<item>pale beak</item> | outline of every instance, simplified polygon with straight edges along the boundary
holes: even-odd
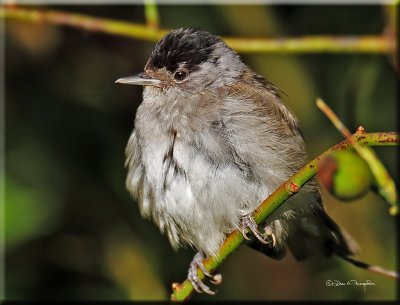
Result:
[[[152,78],[146,74],[144,73],[140,73],[140,74],[133,76],[126,77],[122,78],[116,80],[115,83],[119,83],[132,85],[136,85],[149,86],[147,85],[154,86],[158,86],[161,82],[160,80]]]

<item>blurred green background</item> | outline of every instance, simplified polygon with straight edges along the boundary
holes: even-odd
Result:
[[[116,78],[140,72],[155,44],[131,39],[64,27],[7,20],[5,45],[6,61],[6,130],[6,299],[14,300],[160,300],[169,298],[171,283],[184,281],[194,251],[189,249],[174,252],[165,238],[151,222],[140,217],[137,205],[130,198],[125,188],[124,149],[133,126],[134,114],[141,100],[141,87],[114,85]],[[361,124],[369,131],[396,131],[396,75],[390,58],[383,55],[349,54],[311,54],[297,55],[275,54],[242,55],[245,62],[259,73],[265,75],[288,95],[285,101],[298,117],[304,130],[310,158],[342,140],[342,136],[315,106],[315,97],[320,96],[334,109],[352,131]],[[291,254],[281,261],[274,261],[246,247],[241,247],[219,268],[225,280],[214,297],[194,295],[193,299],[222,300],[394,300],[396,296],[396,282],[354,267],[336,258],[315,257],[302,263],[296,262]],[[190,26],[199,27],[219,35],[254,37],[298,36],[312,34],[353,35],[382,33],[386,22],[384,9],[379,6],[250,6],[241,5],[185,6],[159,5],[162,28],[173,28]],[[396,238],[395,219],[387,214],[387,205],[373,193],[350,204],[343,204],[324,192],[328,213],[360,243],[363,251],[360,259],[392,269],[396,268]],[[58,6],[54,9],[142,23],[144,19],[144,6],[97,6]],[[395,148],[375,149],[397,182],[398,177]],[[352,286],[333,288],[325,285],[328,279],[345,281],[353,279],[362,282],[369,280],[375,283],[364,291],[362,287]]]

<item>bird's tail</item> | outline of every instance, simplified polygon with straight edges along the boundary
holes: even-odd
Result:
[[[391,278],[400,279],[400,275],[397,271],[388,270],[376,265],[372,265],[356,259],[348,255],[339,252],[335,252],[336,255],[341,258],[355,266],[381,275],[386,276]]]
[[[341,229],[331,217],[326,212],[322,204],[318,203],[312,210],[312,212],[296,219],[296,225],[292,222],[289,236],[286,239],[285,244],[278,247],[263,244],[256,239],[246,242],[250,247],[274,259],[282,259],[286,254],[286,246],[289,248],[295,258],[300,261],[305,260],[313,251],[322,251],[323,255],[330,256],[334,255],[350,263],[356,267],[360,268],[389,277],[399,279],[400,276],[398,272],[385,269],[379,266],[368,264],[353,257],[361,252],[357,243],[345,230]],[[282,218],[278,221],[285,222],[285,219]]]
[[[351,236],[345,231],[339,227],[331,217],[327,214],[323,208],[319,209],[314,209],[314,213],[317,218],[328,230],[328,237],[325,243],[327,254],[333,254],[342,259],[350,263],[356,267],[360,268],[385,276],[398,279],[400,278],[400,274],[398,272],[385,269],[379,266],[374,265],[358,260],[353,256],[359,254],[360,250],[359,246]]]

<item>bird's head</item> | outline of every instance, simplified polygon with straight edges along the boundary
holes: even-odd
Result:
[[[115,82],[136,85],[151,86],[159,89],[165,91],[172,88],[177,92],[184,94],[194,94],[202,91],[206,88],[217,88],[235,81],[242,73],[246,68],[237,53],[230,48],[218,37],[207,32],[191,28],[173,30],[166,34],[157,44],[151,54],[146,64],[143,72],[135,76],[119,79]]]

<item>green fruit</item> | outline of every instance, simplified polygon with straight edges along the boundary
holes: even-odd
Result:
[[[357,153],[352,150],[341,150],[333,153],[319,162],[318,176],[321,183],[325,187],[337,198],[347,201],[356,199],[364,195],[370,188],[373,181],[373,177],[369,167],[365,160],[360,157]]]

